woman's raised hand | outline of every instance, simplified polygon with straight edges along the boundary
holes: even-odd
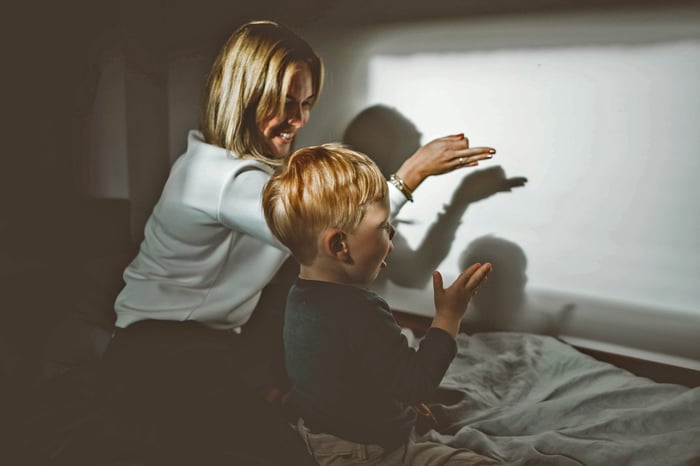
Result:
[[[404,182],[408,188],[412,191],[428,176],[443,174],[464,167],[476,167],[480,161],[490,159],[496,152],[494,148],[488,147],[469,147],[469,139],[463,134],[456,134],[438,138],[422,146],[404,162],[396,173]]]

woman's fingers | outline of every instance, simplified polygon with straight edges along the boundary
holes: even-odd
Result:
[[[464,133],[459,133],[461,134],[451,135],[444,138],[450,140],[451,148],[456,150],[469,148],[469,138],[464,135]]]
[[[469,139],[462,133],[459,134],[454,134],[438,138],[421,147],[417,153],[421,155],[424,165],[427,169],[423,170],[431,175],[449,172],[459,168],[477,166],[480,161],[490,159],[496,152],[494,148],[485,146],[469,148]]]
[[[461,150],[457,150],[453,152],[451,161],[458,167],[462,165],[467,166],[475,166],[479,161],[491,159],[496,151],[490,147],[477,147]]]
[[[496,152],[495,148],[484,146],[479,147],[466,148],[459,150],[455,150],[454,153],[455,156],[471,157],[478,156],[484,156],[489,157],[493,156]]]

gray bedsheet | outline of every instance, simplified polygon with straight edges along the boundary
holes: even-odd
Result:
[[[516,333],[482,333],[469,336],[462,334],[458,337],[458,354],[444,378],[435,401],[429,405],[441,423],[439,429],[427,431],[422,438],[471,449],[501,460],[505,465],[569,465],[608,466],[638,465],[663,466],[700,465],[700,389],[671,384],[661,384],[635,375],[609,364],[598,361],[551,337]]]

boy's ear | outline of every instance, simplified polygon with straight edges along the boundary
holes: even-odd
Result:
[[[323,237],[323,247],[325,253],[338,259],[344,261],[349,257],[349,253],[347,245],[347,238],[345,233],[339,229],[329,229]]]

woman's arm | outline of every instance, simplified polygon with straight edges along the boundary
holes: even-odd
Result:
[[[238,173],[223,187],[218,208],[220,222],[229,228],[256,238],[269,244],[283,251],[288,252],[287,248],[279,242],[270,230],[265,221],[262,206],[262,191],[270,176],[267,172],[253,168]]]
[[[469,148],[469,139],[462,134],[443,136],[434,140],[421,147],[402,164],[395,174],[410,192],[414,191],[427,177],[447,173],[460,168],[477,166],[480,161],[490,159],[496,152],[494,148],[488,147],[479,147]]]

